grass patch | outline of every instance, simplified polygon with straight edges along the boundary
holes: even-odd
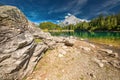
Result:
[[[35,66],[33,71],[36,71],[40,69],[40,66],[38,65],[47,66],[48,66],[48,64],[46,60],[42,61],[39,61],[36,66]],[[48,57],[47,56],[50,52],[52,50],[48,50],[40,56],[44,57]],[[42,58],[41,57],[41,59],[42,59]]]
[[[58,78],[62,78],[60,77],[64,76],[60,73],[58,73],[57,76]]]
[[[105,68],[107,72],[111,70],[110,66],[105,66]]]
[[[101,38],[97,39],[90,39],[91,42],[99,43],[102,44],[111,45],[115,47],[120,47],[120,40],[115,39],[117,40],[113,39],[104,39]]]
[[[42,42],[42,39],[40,39],[36,38],[35,40],[34,38],[35,43],[38,43]]]
[[[80,80],[84,80],[84,77],[82,76],[81,75]]]
[[[21,80],[26,80],[27,78],[27,76],[26,76]]]

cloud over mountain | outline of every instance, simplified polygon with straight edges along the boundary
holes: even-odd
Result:
[[[63,21],[59,22],[61,26],[66,26],[72,24],[74,25],[78,23],[86,21],[84,22],[88,22],[88,20],[84,19],[80,19],[73,15],[69,13],[68,13],[66,17],[65,15],[65,19]]]

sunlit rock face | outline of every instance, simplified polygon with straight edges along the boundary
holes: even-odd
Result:
[[[31,22],[29,22],[21,11],[15,7],[11,6],[0,6],[0,80],[12,80],[21,79],[26,75],[27,75],[32,72],[39,59],[41,58],[41,54],[45,52],[47,49],[49,47],[42,42],[38,43],[35,42],[35,38],[34,35],[35,34],[42,34],[42,38],[43,37],[47,36],[47,34],[44,35],[44,34],[40,29],[36,28],[35,27]]]
[[[62,43],[66,45],[67,46],[73,46],[73,39],[68,39],[64,37],[54,37],[49,33],[45,33],[40,29],[36,27],[35,27],[34,23],[32,23],[26,19],[26,18],[22,12],[18,9],[16,7],[10,6],[2,6],[4,5],[0,6],[0,80],[20,80],[22,79],[33,71],[34,68],[42,56],[47,50],[47,49],[51,49],[55,48],[57,44]]]

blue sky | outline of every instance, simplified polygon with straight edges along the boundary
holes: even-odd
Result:
[[[0,4],[1,3],[9,5],[17,6],[22,12],[23,10],[23,12],[30,21],[38,23],[39,22],[47,21],[56,22],[64,19],[67,14],[69,13],[74,15],[78,17],[79,18],[83,19],[87,19],[89,20],[99,15],[99,14],[103,14],[107,15],[110,14],[114,14],[120,12],[120,0],[0,0]]]

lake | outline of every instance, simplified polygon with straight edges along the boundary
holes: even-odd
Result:
[[[88,40],[92,42],[98,43],[105,44],[112,46],[120,47],[120,32],[87,32],[82,31],[78,32],[49,32],[54,36],[67,36],[65,37],[70,36],[74,36],[80,38],[84,38],[82,39]]]

